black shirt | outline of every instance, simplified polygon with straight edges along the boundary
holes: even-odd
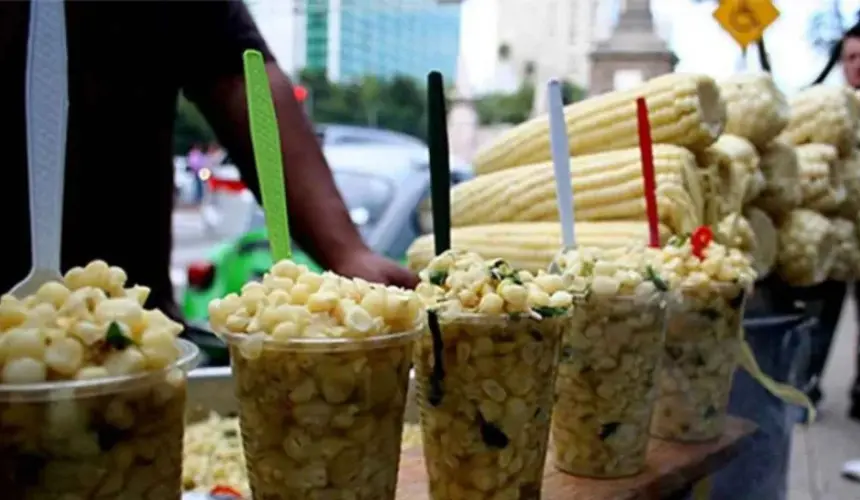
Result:
[[[249,48],[261,50],[270,61],[271,56],[242,0],[105,2],[107,1],[66,1],[68,50],[69,96],[62,259],[63,270],[100,258],[127,271],[130,282],[152,287],[150,306],[172,307],[172,288],[169,277],[173,191],[173,127],[178,91],[228,75],[242,75],[242,52]],[[2,219],[0,246],[0,294],[25,277],[30,266],[25,109],[25,73],[29,2],[0,1],[0,212]]]

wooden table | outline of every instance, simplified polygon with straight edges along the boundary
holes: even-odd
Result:
[[[556,470],[548,456],[542,495],[542,500],[626,500],[663,499],[688,489],[697,482],[723,467],[741,452],[745,439],[755,432],[756,426],[751,422],[730,416],[724,434],[719,440],[697,444],[678,444],[652,439],[649,449],[648,462],[645,471],[634,477],[609,480],[590,479],[571,476]],[[397,500],[429,500],[423,454],[419,447],[404,451],[401,459]]]

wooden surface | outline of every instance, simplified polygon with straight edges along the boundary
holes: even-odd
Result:
[[[742,451],[744,440],[756,430],[754,423],[730,416],[725,434],[719,440],[697,444],[678,444],[652,439],[650,444],[646,469],[639,475],[628,478],[608,480],[590,479],[571,476],[556,470],[548,456],[542,494],[542,500],[618,500],[661,499],[688,488],[695,482],[720,469]],[[420,448],[404,451],[401,461],[397,500],[429,500],[423,454]]]

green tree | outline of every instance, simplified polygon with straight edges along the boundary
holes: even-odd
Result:
[[[215,141],[216,137],[214,132],[203,115],[195,105],[180,94],[177,103],[176,116],[174,126],[174,154],[181,155],[185,155],[195,143],[209,143]]]

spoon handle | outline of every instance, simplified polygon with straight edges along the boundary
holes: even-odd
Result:
[[[551,79],[548,84],[548,109],[550,128],[550,142],[556,185],[556,191],[562,234],[562,240],[564,248],[572,248],[575,244],[575,222],[572,183],[570,176],[570,165],[569,142],[564,114],[563,96],[560,82],[556,79]]]
[[[60,270],[60,261],[67,122],[68,90],[66,35],[64,1],[32,0],[31,5],[26,73],[26,92],[25,97],[27,132],[28,180],[33,268]]]

